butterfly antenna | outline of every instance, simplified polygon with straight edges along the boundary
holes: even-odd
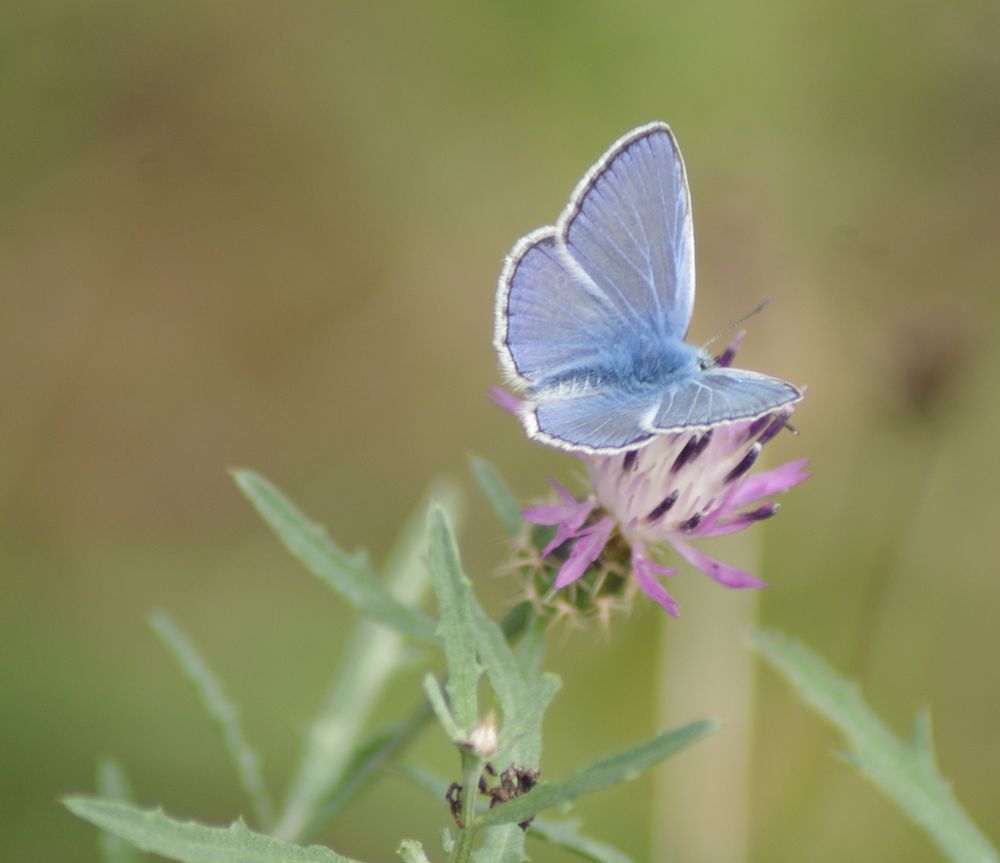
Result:
[[[744,315],[711,338],[701,346],[703,351],[719,339],[736,329],[749,319],[762,311],[770,302],[769,297],[752,310]]]

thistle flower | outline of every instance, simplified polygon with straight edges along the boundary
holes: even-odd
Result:
[[[735,533],[776,514],[780,506],[772,498],[806,479],[805,458],[765,472],[751,473],[765,445],[786,427],[793,408],[785,408],[749,422],[720,426],[704,432],[659,435],[640,448],[616,455],[580,455],[590,481],[590,493],[581,500],[552,480],[559,502],[527,508],[522,514],[531,523],[554,527],[556,533],[542,551],[543,559],[560,549],[564,556],[551,589],[560,590],[576,582],[610,549],[627,549],[628,563],[639,588],[672,615],[678,616],[678,604],[661,583],[661,577],[677,574],[677,569],[657,563],[650,551],[667,546],[722,586],[740,589],[767,586],[748,572],[714,559],[693,545],[691,541]],[[507,410],[516,410],[518,401],[508,393],[494,393],[494,400]],[[739,338],[716,360],[719,365],[729,364],[739,343]]]

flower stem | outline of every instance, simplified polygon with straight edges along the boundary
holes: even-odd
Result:
[[[482,763],[477,756],[470,752],[462,752],[462,768],[463,784],[461,818],[464,825],[461,830],[452,854],[451,863],[467,863],[471,860],[476,830],[475,820],[479,778],[482,772]]]

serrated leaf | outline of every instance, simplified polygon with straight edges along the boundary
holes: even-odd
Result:
[[[753,644],[759,655],[786,678],[802,700],[813,707],[844,735],[852,748],[849,760],[911,819],[927,833],[948,858],[963,863],[996,863],[1000,858],[995,849],[959,805],[950,788],[937,769],[931,744],[929,718],[918,719],[913,739],[906,744],[897,739],[865,702],[857,686],[841,677],[828,666],[822,658],[792,638],[774,631],[759,631],[753,637]]]
[[[448,673],[446,687],[452,715],[460,728],[468,734],[478,719],[477,685],[483,670],[476,658],[477,639],[473,618],[473,606],[470,583],[462,571],[456,543],[447,515],[439,506],[431,507],[428,520],[429,554],[429,570],[439,609],[439,623],[437,631],[443,645]]]
[[[528,829],[531,835],[563,848],[592,863],[634,863],[631,859],[619,850],[579,832],[579,822],[575,821],[554,822],[546,819],[536,818]]]
[[[503,717],[500,739],[500,750],[497,757],[502,765],[514,760],[526,766],[538,764],[541,752],[541,730],[544,713],[561,684],[559,678],[553,674],[535,675],[533,666],[527,667],[516,658],[500,626],[489,618],[474,599],[472,613],[474,619],[478,652]]]
[[[364,554],[348,554],[331,541],[322,528],[308,519],[286,496],[264,478],[249,470],[235,470],[232,475],[238,486],[292,555],[323,582],[338,592],[353,606],[379,622],[424,642],[436,642],[433,620],[425,614],[398,601],[374,575]]]
[[[185,863],[357,863],[324,847],[296,845],[249,830],[240,820],[227,828],[210,827],[189,821],[185,822],[171,818],[159,810],[142,810],[130,805],[83,797],[64,799],[64,804],[76,815],[114,834],[146,851]]]
[[[240,783],[247,794],[261,829],[270,831],[273,815],[272,804],[261,774],[258,755],[248,742],[242,730],[238,709],[225,692],[220,682],[204,660],[193,641],[162,611],[150,616],[150,624],[173,655],[185,675],[194,685],[211,720],[217,727],[235,768]]]
[[[510,536],[515,536],[519,533],[523,523],[519,504],[500,475],[490,463],[480,457],[471,457],[470,462],[470,468],[477,482],[489,501],[497,517],[503,525]]]
[[[113,802],[130,803],[132,799],[131,788],[123,769],[117,760],[106,757],[99,762],[97,772],[97,789],[100,796]],[[100,850],[105,863],[138,863],[145,858],[136,847],[107,830],[101,830],[99,837]]]
[[[576,771],[562,781],[542,782],[529,792],[491,809],[476,821],[485,826],[525,821],[544,809],[555,806],[566,806],[581,797],[635,777],[656,764],[698,741],[718,726],[715,721],[703,720],[661,734],[642,744]]]

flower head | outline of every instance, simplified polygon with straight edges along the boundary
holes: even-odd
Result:
[[[690,543],[695,540],[735,533],[776,514],[780,506],[772,498],[806,479],[804,458],[764,472],[751,472],[764,446],[788,425],[791,407],[772,412],[751,422],[719,426],[706,431],[658,435],[639,448],[615,455],[580,455],[590,480],[590,494],[579,500],[560,484],[552,482],[559,501],[526,509],[522,514],[531,523],[553,527],[556,533],[542,550],[543,559],[558,552],[561,560],[552,589],[559,590],[575,583],[608,553],[628,554],[627,564],[639,588],[674,617],[679,613],[677,603],[664,587],[660,577],[677,574],[677,569],[658,563],[653,554],[665,546],[718,583],[728,588],[759,588],[766,584],[747,572],[714,559]],[[516,399],[505,392],[494,397],[507,410],[516,407]],[[739,339],[716,360],[721,366],[731,361]]]

